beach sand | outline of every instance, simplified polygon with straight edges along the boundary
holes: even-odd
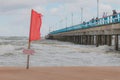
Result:
[[[0,67],[0,80],[120,80],[120,67],[32,67],[28,70],[27,70],[23,67]]]

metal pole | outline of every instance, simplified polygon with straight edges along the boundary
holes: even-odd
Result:
[[[60,27],[62,27],[62,24],[63,20],[59,20],[61,21],[58,23],[60,23]]]
[[[66,18],[66,33],[67,31],[67,16]]]
[[[51,27],[49,27],[49,34],[51,31]]]
[[[81,8],[81,23],[83,23],[83,8]]]
[[[72,24],[73,27],[73,13],[72,13],[71,17],[72,16],[71,18]]]
[[[27,55],[27,64],[26,69],[29,69],[29,67],[30,55]],[[28,44],[28,49],[30,49],[30,40]]]
[[[99,0],[97,0],[97,16],[99,19]]]

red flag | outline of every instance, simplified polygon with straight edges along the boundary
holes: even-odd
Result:
[[[42,15],[43,14],[38,13],[32,9],[31,13],[31,17],[30,30],[29,37],[29,41],[40,40],[40,35],[41,37],[40,33],[40,30],[42,22],[42,17],[41,19]]]

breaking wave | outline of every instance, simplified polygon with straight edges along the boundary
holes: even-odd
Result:
[[[80,45],[67,42],[63,42],[54,40],[47,40],[43,39],[40,41],[32,42],[31,44],[31,48],[35,50],[36,53],[35,54],[31,56],[31,66],[120,66],[120,54],[118,54],[119,52],[114,51],[114,46],[105,46],[107,45],[97,47],[94,45],[87,45],[89,46],[84,45]],[[26,55],[22,53],[24,52],[22,50],[27,48],[28,46],[27,38],[23,37],[0,37],[0,66],[24,66],[26,62]]]

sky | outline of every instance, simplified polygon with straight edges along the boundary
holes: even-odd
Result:
[[[50,32],[54,30],[55,30],[71,26],[73,24],[74,25],[79,24],[81,21],[81,8],[83,8],[83,21],[88,21],[92,18],[98,17],[97,16],[97,0],[0,0],[0,36],[28,36],[29,34],[30,23],[31,9],[33,9],[39,13],[40,13],[43,15],[42,20],[43,23],[42,24],[41,32],[42,36],[44,36],[48,34]],[[99,17],[102,17],[103,13],[103,12],[107,12],[107,15],[111,15],[112,14],[112,10],[114,9],[118,12],[120,12],[120,8],[119,6],[120,0],[99,0]],[[72,19],[73,19],[73,23],[72,23]]]

